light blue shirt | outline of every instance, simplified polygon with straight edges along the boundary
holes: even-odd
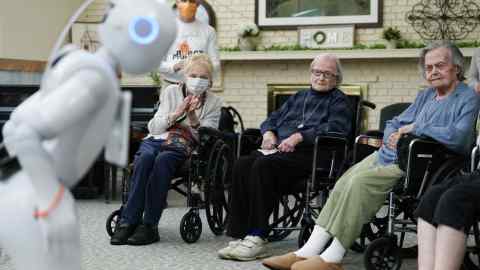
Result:
[[[452,93],[445,98],[440,100],[436,100],[437,93],[433,87],[419,92],[414,102],[403,112],[399,116],[395,117],[391,120],[387,121],[383,139],[383,146],[380,148],[378,158],[380,164],[385,165],[391,164],[397,162],[397,155],[396,151],[387,147],[389,136],[403,126],[414,123],[414,128],[412,132],[414,135],[431,137],[457,153],[466,154],[470,151],[475,139],[475,134],[474,129],[480,105],[480,99],[471,88],[462,82],[457,87]]]

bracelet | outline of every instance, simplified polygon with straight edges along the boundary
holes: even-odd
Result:
[[[55,195],[55,196],[52,202],[49,207],[45,210],[35,210],[33,214],[34,218],[36,219],[40,218],[44,218],[48,217],[51,212],[57,208],[60,202],[63,197],[64,193],[64,186],[62,185],[61,184],[60,188]]]

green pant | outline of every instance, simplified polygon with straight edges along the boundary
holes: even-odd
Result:
[[[367,223],[376,213],[385,201],[387,194],[395,184],[405,173],[399,169],[398,164],[393,164],[385,166],[378,164],[378,154],[375,152],[345,172],[336,183],[329,197],[316,222],[319,225],[328,231],[331,235],[335,237],[347,248],[351,246],[355,240],[360,235],[363,224]]]

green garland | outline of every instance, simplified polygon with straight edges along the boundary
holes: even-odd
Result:
[[[375,43],[370,45],[360,44],[356,44],[351,48],[330,48],[326,49],[322,48],[315,49],[302,47],[298,44],[274,45],[261,49],[257,49],[257,51],[297,51],[320,50],[346,50],[369,49],[386,49],[386,46],[382,43]],[[421,42],[402,40],[397,43],[397,48],[400,49],[423,48],[426,46],[425,43]],[[457,42],[455,43],[458,47],[463,48],[473,48],[480,47],[480,39],[475,41],[463,42]],[[236,51],[240,51],[239,47],[226,47],[219,49],[222,51],[229,52]]]

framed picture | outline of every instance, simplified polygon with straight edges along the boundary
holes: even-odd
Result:
[[[101,45],[98,35],[97,31],[98,29],[99,23],[74,23],[71,30],[71,35],[72,43],[76,45],[81,49],[94,53]]]
[[[358,26],[369,27],[376,27],[381,26],[382,0],[288,0],[256,0],[256,23],[263,28],[274,28],[278,29],[287,28],[295,28],[299,26],[316,25],[327,25],[354,24]]]

